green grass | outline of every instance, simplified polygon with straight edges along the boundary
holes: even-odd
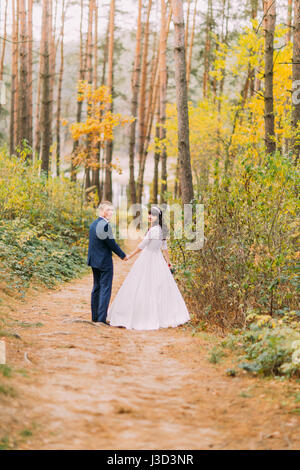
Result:
[[[21,437],[26,439],[27,438],[32,436],[33,434],[33,432],[29,429],[26,428],[24,429],[20,432],[20,435]]]
[[[296,403],[300,403],[300,392],[298,393],[296,393],[295,397],[295,401]]]
[[[243,398],[252,398],[252,395],[244,391],[243,391],[241,392],[240,392],[239,396]]]
[[[23,322],[18,322],[18,326],[25,327],[23,328],[37,327],[37,328],[45,326],[42,324],[44,323],[39,322],[35,323]]]
[[[9,438],[7,435],[0,438],[0,450],[10,450],[14,449],[14,447],[11,443]]]
[[[4,377],[11,377],[12,375],[12,371],[11,367],[5,364],[1,364],[0,367],[0,371]]]
[[[16,391],[13,387],[0,384],[0,394],[2,394],[6,396],[9,396],[13,398],[17,396],[17,392]]]
[[[214,347],[212,350],[208,359],[210,363],[214,364],[218,364],[224,356],[225,355],[224,351],[223,351],[218,348]]]
[[[0,330],[0,337],[15,337],[13,338],[21,339],[20,335],[19,335],[16,333],[9,332],[5,330]]]
[[[24,377],[28,378],[29,376],[29,372],[25,369],[18,369],[14,371],[17,373],[18,373]]]

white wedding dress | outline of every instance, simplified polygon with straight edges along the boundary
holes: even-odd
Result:
[[[135,262],[116,295],[108,310],[107,320],[111,326],[122,326],[128,329],[143,330],[153,330],[161,328],[175,327],[188,321],[190,317],[185,303],[161,250],[167,248],[166,240],[162,240],[162,231],[161,226],[157,225],[150,228],[142,242],[138,246],[143,250]]]

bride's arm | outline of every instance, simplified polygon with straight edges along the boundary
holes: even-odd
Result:
[[[149,229],[145,236],[143,240],[138,244],[136,249],[129,255],[127,257],[128,260],[144,249],[148,244],[150,240],[150,231]]]
[[[169,267],[172,267],[172,265],[170,261],[168,250],[167,247],[166,249],[162,249],[163,254],[167,263]]]
[[[127,259],[130,259],[131,258],[141,251],[142,251],[142,249],[138,247],[131,253],[132,254],[127,255]]]
[[[172,265],[170,261],[168,250],[167,242],[164,238],[162,246],[162,251],[165,259],[169,267],[172,267]]]

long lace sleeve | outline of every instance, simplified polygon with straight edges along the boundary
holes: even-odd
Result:
[[[145,236],[143,240],[138,244],[138,248],[143,249],[147,246],[150,241],[150,231],[149,229]]]
[[[168,249],[167,245],[167,241],[165,240],[163,240],[162,243],[162,250],[167,250]]]

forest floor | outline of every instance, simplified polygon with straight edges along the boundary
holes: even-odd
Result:
[[[296,381],[255,378],[241,372],[235,377],[226,376],[226,368],[232,365],[233,358],[227,357],[217,364],[209,363],[210,348],[221,339],[214,335],[203,332],[193,336],[191,327],[145,332],[133,331],[90,323],[90,294],[93,276],[89,275],[59,286],[56,290],[30,292],[24,301],[2,301],[1,310],[7,317],[6,331],[16,332],[19,337],[5,336],[8,367],[3,366],[0,375],[0,448],[35,449],[294,449],[300,449],[300,418],[295,397],[299,395],[299,385]],[[115,270],[112,298],[135,260],[123,262],[114,256]]]

